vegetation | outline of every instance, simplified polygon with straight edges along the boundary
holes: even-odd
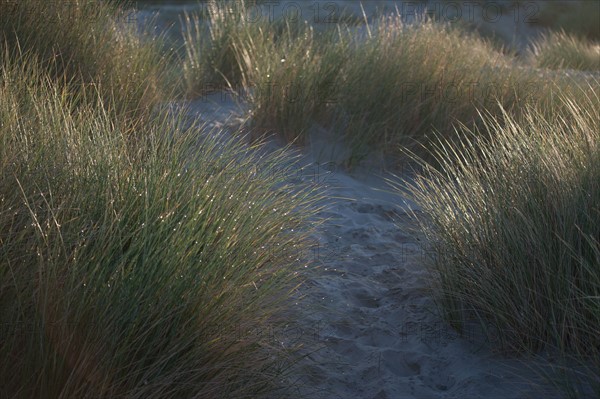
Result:
[[[188,91],[193,94],[207,90],[229,87],[234,88],[241,83],[241,72],[237,61],[235,57],[234,46],[236,38],[244,30],[255,34],[259,33],[258,25],[245,19],[246,14],[244,10],[246,3],[240,2],[210,1],[207,5],[208,15],[194,14],[186,14],[184,18],[184,32],[186,56],[184,63],[184,74]],[[205,16],[209,19],[210,23],[205,25]]]
[[[189,125],[184,111],[163,111],[158,90],[171,73],[154,69],[158,55],[135,43],[146,43],[128,31],[114,31],[103,13],[83,1],[58,3],[70,19],[53,22],[41,15],[46,3],[33,0],[20,2],[11,11],[14,21],[2,18],[3,50],[0,65],[0,275],[0,367],[0,396],[15,398],[114,398],[257,397],[278,395],[281,377],[291,364],[293,348],[284,348],[267,333],[280,325],[279,311],[300,280],[299,270],[307,265],[307,236],[311,228],[306,219],[316,210],[312,187],[289,187],[284,181],[289,161],[285,151],[267,155],[214,131]],[[156,78],[137,80],[136,71]],[[153,104],[150,112],[140,106]]]
[[[554,106],[552,92],[559,88],[578,94],[571,81],[557,76],[549,78],[528,67],[519,66],[510,56],[495,49],[494,45],[460,29],[425,20],[418,24],[404,24],[400,15],[382,17],[374,24],[344,29],[341,25],[316,35],[311,25],[284,21],[254,23],[243,18],[243,12],[233,12],[221,3],[214,2],[209,27],[211,40],[202,34],[203,25],[198,18],[188,17],[186,48],[188,53],[186,75],[192,93],[199,90],[197,82],[206,82],[206,74],[197,71],[206,71],[220,76],[218,80],[250,102],[252,121],[256,128],[278,132],[288,139],[302,142],[314,122],[321,123],[348,142],[353,149],[352,164],[374,150],[398,154],[397,148],[407,146],[415,150],[428,145],[434,131],[450,135],[456,123],[481,124],[478,111],[483,108],[501,118],[501,109],[513,112],[532,104],[550,108]]]
[[[559,69],[571,69],[593,71],[600,71],[600,43],[593,43],[562,32],[547,35],[533,45],[531,51],[534,63],[540,68]]]
[[[494,107],[497,101],[511,108],[513,100],[520,100],[528,93],[520,93],[520,81],[528,78],[510,69],[504,56],[494,50],[491,44],[457,29],[428,21],[413,25],[404,25],[400,14],[380,19],[378,24],[363,37],[354,38],[354,47],[348,62],[341,74],[341,80],[338,84],[341,101],[337,128],[355,143],[359,156],[374,148],[395,150],[400,147],[414,146],[416,142],[427,143],[433,129],[448,133],[455,122],[472,123],[477,117],[477,108],[482,107]]]
[[[331,117],[331,112],[334,108],[337,94],[337,79],[346,59],[351,56],[348,52],[347,43],[330,33],[322,33],[318,36],[309,25],[297,26],[286,24],[280,33],[273,29],[261,29],[260,35],[242,35],[234,46],[242,75],[242,86],[250,88],[247,97],[251,104],[253,122],[257,127],[278,132],[289,140],[303,141],[308,129],[315,120]],[[326,44],[337,40],[336,45]]]
[[[539,349],[554,350],[566,357],[573,355],[589,368],[581,379],[585,382],[600,381],[600,344],[597,327],[600,322],[600,207],[600,119],[597,112],[600,101],[598,94],[582,88],[587,94],[574,103],[567,94],[560,96],[566,108],[550,116],[530,106],[521,119],[506,113],[501,121],[486,114],[484,128],[487,134],[463,128],[465,136],[459,144],[440,139],[433,154],[442,169],[436,169],[420,159],[423,172],[409,187],[410,194],[422,208],[423,216],[415,215],[427,238],[435,279],[434,291],[447,318],[460,330],[468,320],[476,319],[486,326],[493,326],[503,348],[520,352],[536,353]],[[600,386],[594,385],[597,394]]]
[[[426,21],[408,26],[395,14],[361,26],[353,20],[317,34],[308,23],[251,21],[240,10],[247,2],[210,1],[207,16],[185,16],[185,59],[178,72],[175,53],[166,51],[160,38],[152,38],[127,22],[118,2],[21,0],[0,3],[0,293],[1,397],[111,398],[252,397],[286,395],[277,382],[294,360],[293,348],[276,348],[264,332],[279,325],[282,311],[305,266],[318,198],[311,186],[288,186],[284,179],[290,163],[285,150],[270,155],[212,129],[190,125],[184,110],[166,110],[162,104],[185,90],[189,96],[211,89],[229,88],[248,100],[255,130],[279,132],[290,141],[303,142],[314,123],[324,125],[353,148],[352,164],[373,150],[400,155],[408,151],[423,170],[409,190],[426,215],[418,219],[432,252],[435,288],[446,317],[459,328],[472,318],[497,327],[504,347],[530,353],[548,347],[585,364],[584,378],[599,379],[600,265],[600,160],[599,81],[587,72],[569,80],[554,68],[597,70],[597,47],[570,33],[550,34],[532,48],[535,69],[494,48],[489,42],[455,28]]]
[[[146,35],[138,35],[126,12],[107,3],[90,0],[68,1],[46,1],[24,0],[24,1],[0,1],[0,46],[2,57],[15,59],[22,53],[34,54],[44,69],[57,81],[66,81],[76,91],[94,87],[91,91],[98,90],[105,104],[111,103],[116,112],[136,118],[149,114],[161,98],[165,98],[173,93],[177,83],[170,73],[173,56],[160,50],[160,40]],[[97,96],[92,95],[89,101],[95,101]]]

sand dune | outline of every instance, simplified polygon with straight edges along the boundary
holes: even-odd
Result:
[[[461,336],[447,324],[437,312],[432,293],[428,291],[427,257],[408,214],[419,211],[416,205],[390,191],[385,178],[393,178],[376,168],[363,168],[348,172],[339,165],[346,151],[341,143],[334,143],[320,131],[302,152],[300,162],[289,179],[292,183],[299,180],[318,182],[328,193],[323,216],[328,218],[314,238],[316,244],[313,256],[318,268],[305,272],[306,283],[300,288],[296,303],[289,316],[289,329],[274,334],[274,339],[285,345],[304,343],[308,355],[288,383],[294,385],[298,394],[311,398],[335,399],[466,398],[560,398],[562,393],[541,376],[533,360],[507,356],[496,351],[497,343],[483,338],[481,327],[474,324]],[[218,127],[237,124],[243,119],[236,105],[227,94],[215,93],[191,103],[191,116]],[[495,21],[486,20],[481,11],[473,14],[473,24],[486,25],[504,39],[522,48],[540,30],[513,16],[515,11],[506,2],[503,14]],[[318,19],[312,22],[325,23],[320,17],[325,13],[340,13],[343,8],[358,17],[364,13],[358,2],[283,2],[274,5],[281,15],[299,5],[298,12]],[[365,3],[364,14],[374,16],[386,6],[389,11],[397,1],[370,1]],[[274,139],[269,142],[268,148],[280,148],[283,144]],[[176,6],[170,12],[181,11]]]
[[[306,283],[300,288],[294,308],[290,311],[288,328],[273,333],[273,339],[282,345],[303,344],[310,355],[299,365],[288,383],[294,385],[297,393],[308,398],[336,399],[473,398],[560,398],[560,392],[533,370],[533,361],[503,355],[494,350],[496,343],[484,339],[480,328],[474,325],[461,336],[448,325],[437,312],[428,285],[425,254],[407,212],[418,211],[416,205],[389,191],[385,179],[391,177],[374,169],[359,169],[350,173],[323,158],[323,153],[309,150],[310,146],[302,152],[300,162],[288,178],[292,183],[300,180],[319,183],[328,194],[322,216],[329,218],[314,238],[316,244],[313,256],[318,267],[305,273]],[[221,127],[234,126],[243,118],[235,104],[218,93],[191,102],[190,117]],[[276,138],[268,142],[267,148],[276,149],[282,145]]]

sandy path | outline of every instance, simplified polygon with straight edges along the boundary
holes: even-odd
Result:
[[[397,196],[391,204],[388,194],[375,190],[383,187],[379,179],[367,176],[361,180],[334,171],[329,179],[340,185],[330,190],[346,198],[336,200],[326,216],[335,218],[324,225],[321,234],[327,244],[323,251],[327,256],[320,259],[323,269],[311,276],[303,291],[305,298],[299,305],[300,309],[297,323],[305,325],[308,340],[314,340],[322,349],[306,362],[301,392],[312,398],[518,398],[546,398],[559,397],[552,387],[534,385],[533,381],[543,382],[523,362],[503,358],[493,353],[473,328],[462,338],[437,316],[433,301],[427,290],[427,273],[424,268],[424,254],[416,238],[409,231],[410,221]]]
[[[289,329],[277,332],[275,340],[300,343],[315,351],[300,364],[289,382],[300,396],[312,399],[366,399],[445,398],[468,399],[482,398],[517,399],[560,398],[561,393],[535,372],[533,361],[505,357],[493,350],[493,345],[483,339],[478,328],[469,328],[464,336],[460,336],[445,323],[436,311],[431,294],[427,289],[426,255],[416,237],[410,231],[411,223],[406,211],[413,205],[391,192],[380,174],[363,170],[350,173],[328,165],[338,157],[329,153],[327,142],[315,141],[313,147],[305,151],[298,167],[289,178],[292,183],[299,180],[316,181],[327,188],[329,195],[323,215],[329,219],[314,238],[319,243],[312,255],[319,267],[306,273],[306,284],[300,288],[300,297],[290,314]],[[230,96],[217,94],[192,102],[191,115],[220,128],[237,122],[241,118]],[[533,29],[521,23],[517,25],[507,16],[500,22],[493,24],[494,30],[507,38],[518,33],[521,46],[525,45],[530,34],[523,35],[523,31]],[[271,148],[278,148],[281,144],[272,141]],[[315,165],[317,159],[329,166]]]
[[[338,169],[316,164],[315,152],[305,151],[297,168],[289,177],[290,182],[315,181],[322,185],[329,193],[322,216],[330,219],[322,225],[314,238],[319,244],[311,254],[319,267],[306,272],[306,282],[300,289],[299,298],[290,314],[290,327],[273,335],[276,342],[301,343],[314,352],[300,363],[290,381],[298,395],[313,399],[363,399],[445,398],[468,399],[480,398],[517,399],[560,398],[560,393],[532,371],[533,362],[503,357],[492,350],[492,345],[482,339],[476,328],[470,329],[462,338],[439,317],[427,287],[424,253],[415,235],[410,232],[411,223],[407,211],[415,206],[389,190],[383,176],[364,170],[351,173]],[[241,118],[234,103],[215,94],[191,104],[192,115],[210,124],[221,127],[237,123]],[[278,148],[280,144],[272,141],[269,148]]]

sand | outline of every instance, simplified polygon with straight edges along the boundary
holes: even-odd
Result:
[[[496,342],[484,339],[479,327],[472,326],[461,336],[448,325],[439,314],[428,286],[427,255],[409,217],[409,212],[420,212],[418,207],[390,189],[386,179],[398,179],[376,167],[377,159],[372,165],[349,172],[339,165],[348,151],[321,132],[315,132],[309,144],[299,151],[301,161],[288,178],[290,182],[309,181],[318,183],[327,194],[321,216],[328,218],[315,235],[313,259],[318,267],[305,271],[306,283],[300,287],[294,306],[290,312],[288,328],[274,332],[273,341],[285,346],[301,343],[307,348],[307,358],[296,366],[294,375],[286,382],[295,387],[294,393],[310,398],[337,399],[480,398],[517,399],[560,398],[561,392],[536,372],[535,360],[507,356],[498,352]],[[215,93],[188,103],[191,117],[220,128],[235,127],[243,118],[243,113],[227,94]],[[527,28],[509,23],[504,17],[503,34]],[[371,1],[365,10],[372,14],[377,5],[390,2]],[[276,149],[284,145],[275,138],[269,141],[267,148]],[[357,2],[346,2],[354,12],[360,12]],[[406,173],[395,171],[407,179]],[[527,36],[518,39],[524,43]]]
[[[558,393],[518,359],[507,359],[493,352],[493,344],[482,339],[478,329],[474,328],[461,337],[438,315],[428,288],[428,273],[424,266],[427,255],[411,230],[411,222],[406,212],[411,205],[398,195],[390,196],[381,177],[365,175],[360,178],[341,172],[332,172],[328,179],[332,195],[343,198],[332,203],[326,216],[334,218],[321,229],[324,256],[318,258],[322,268],[307,278],[309,283],[300,290],[306,297],[297,305],[300,309],[296,322],[308,332],[307,343],[320,345],[322,349],[306,363],[299,391],[311,398],[533,398],[559,397]]]
[[[517,2],[509,0],[486,1],[482,0],[468,1],[432,0],[427,1],[417,0],[373,0],[361,1],[302,0],[298,1],[282,0],[264,0],[258,5],[249,7],[246,13],[247,19],[252,22],[266,21],[281,18],[291,21],[307,21],[318,28],[337,23],[342,19],[349,16],[355,21],[358,29],[365,19],[371,23],[380,16],[398,11],[407,24],[415,21],[415,15],[436,15],[439,21],[451,24],[461,24],[476,28],[491,38],[496,38],[507,46],[512,47],[518,51],[524,50],[529,44],[530,40],[538,36],[544,29],[538,25],[529,23],[538,19],[542,5],[540,1]],[[181,16],[184,12],[193,12],[208,13],[208,4],[202,3],[199,7],[196,1],[171,1],[148,2],[133,17],[129,17],[129,22],[136,23],[141,27],[150,27],[156,33],[165,33],[176,41],[180,40]]]
[[[518,399],[561,398],[561,392],[535,371],[533,360],[507,356],[501,353],[493,339],[486,340],[474,324],[461,337],[439,315],[428,287],[427,254],[409,216],[410,212],[419,212],[418,206],[390,189],[387,179],[399,179],[380,170],[365,167],[349,172],[334,162],[341,153],[334,142],[327,142],[321,137],[315,145],[295,150],[297,166],[286,176],[289,183],[309,182],[318,184],[327,195],[321,216],[328,219],[314,235],[314,250],[309,254],[315,267],[304,272],[305,284],[301,285],[290,313],[288,327],[269,332],[272,344],[289,347],[302,344],[308,357],[295,366],[293,375],[284,383],[294,386],[294,393],[302,397],[318,399],[366,399],[443,398],[472,399],[479,398]],[[190,107],[190,116],[203,123],[220,128],[225,136],[243,120],[243,113],[229,97],[216,93],[186,104]],[[266,150],[277,150],[284,144],[274,137],[267,142]],[[331,151],[323,151],[329,144]]]

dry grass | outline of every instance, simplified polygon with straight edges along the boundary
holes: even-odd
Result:
[[[530,53],[534,64],[540,68],[559,69],[570,69],[592,71],[600,71],[600,43],[596,43],[581,39],[575,36],[569,35],[564,32],[548,34],[532,45]]]
[[[108,3],[91,0],[64,0],[52,1],[24,0],[17,2],[7,1],[0,2],[0,46],[2,57],[15,59],[22,53],[32,54],[38,59],[53,79],[67,82],[72,88],[71,92],[99,91],[106,104],[110,98],[115,111],[138,119],[143,115],[150,114],[159,101],[179,90],[171,72],[173,55],[161,51],[161,40],[145,35],[137,35],[136,28],[128,19],[127,12]],[[92,95],[90,100],[95,101],[97,96]]]
[[[6,18],[4,1],[0,15],[4,42],[0,70],[0,289],[0,367],[0,396],[15,398],[201,398],[281,396],[279,381],[293,362],[292,347],[284,348],[268,334],[280,325],[279,313],[307,265],[309,223],[315,209],[312,187],[290,187],[284,183],[286,152],[264,155],[208,129],[188,126],[183,113],[164,112],[161,108],[162,56],[142,39],[109,23],[101,3],[86,1],[58,3],[63,20],[38,19],[49,3],[23,0],[10,10],[12,19]]]
[[[558,351],[564,357],[574,357],[587,367],[587,373],[580,377],[585,384],[597,380],[600,375],[600,343],[597,327],[600,323],[600,240],[600,138],[599,95],[583,88],[584,93],[575,103],[567,93],[560,96],[565,107],[551,115],[530,106],[520,118],[505,114],[502,121],[486,114],[484,132],[464,130],[464,140],[456,144],[441,140],[432,154],[441,168],[435,168],[420,160],[424,172],[410,187],[410,195],[420,204],[425,216],[417,218],[428,240],[435,280],[434,292],[448,320],[459,329],[469,320],[475,319],[494,328],[504,349],[535,353],[541,349]],[[592,388],[600,393],[600,386],[592,384]]]
[[[209,61],[211,71],[218,73],[228,86],[250,103],[252,122],[256,128],[280,133],[290,141],[302,142],[314,123],[322,124],[344,139],[354,151],[349,163],[354,164],[374,150],[398,155],[400,145],[419,151],[430,142],[433,131],[451,136],[457,123],[469,125],[481,124],[478,109],[485,109],[500,117],[501,109],[518,112],[531,104],[551,109],[557,105],[552,94],[556,89],[571,90],[574,82],[556,76],[549,78],[530,68],[517,65],[516,61],[496,49],[491,43],[458,29],[428,21],[417,24],[404,24],[400,15],[383,17],[369,27],[351,28],[341,26],[315,34],[311,25],[287,21],[252,23],[216,1],[210,22],[212,39],[202,39],[200,18],[188,18],[186,46],[188,57],[188,81],[206,82],[202,74],[195,74]]]

